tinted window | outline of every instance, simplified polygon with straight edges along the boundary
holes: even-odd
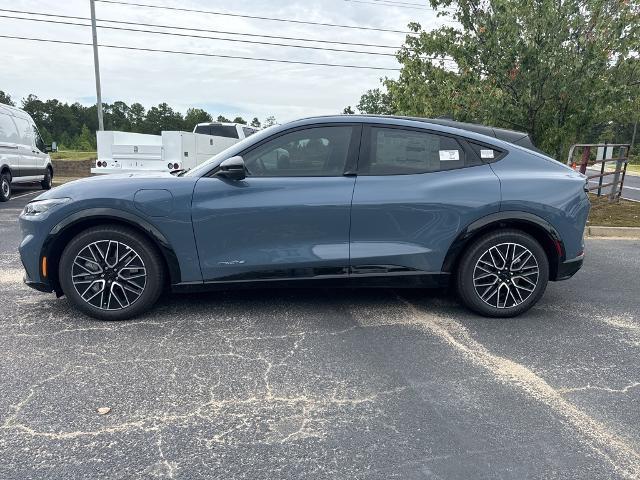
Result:
[[[502,151],[487,145],[481,145],[469,142],[469,144],[474,151],[481,160],[485,163],[489,163],[494,161],[500,158],[503,152]]]
[[[0,113],[0,142],[14,143],[18,143],[19,141],[18,133],[14,124],[10,116]]]
[[[246,138],[247,137],[248,137],[256,132],[255,130],[251,128],[243,127],[243,132]]]
[[[239,137],[237,130],[235,126],[215,125],[211,125],[211,135],[228,138],[233,138],[238,139]]]
[[[301,130],[282,135],[254,149],[243,156],[250,176],[340,176],[344,173],[344,169],[349,150],[353,127],[320,127]]]
[[[431,133],[391,128],[372,127],[369,142],[369,156],[361,164],[360,173],[374,175],[409,174],[431,172],[460,168],[469,165],[464,150],[455,138]]]
[[[32,145],[33,130],[31,124],[27,120],[17,117],[13,117],[18,130],[19,138],[18,144],[19,143],[30,146]]]
[[[195,133],[217,136],[227,138],[233,138],[238,139],[239,137],[237,130],[235,126],[215,125],[200,125],[195,127]]]

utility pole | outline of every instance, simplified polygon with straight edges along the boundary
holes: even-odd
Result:
[[[92,27],[93,46],[94,62],[95,76],[97,100],[97,106],[99,130],[104,131],[103,113],[102,106],[100,77],[99,64],[96,23],[95,6],[95,0],[90,0],[91,19]]]

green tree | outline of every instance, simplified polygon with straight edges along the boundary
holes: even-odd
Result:
[[[227,123],[231,123],[231,120],[227,118],[222,115],[219,115],[216,120],[218,121],[216,122]]]
[[[276,118],[274,116],[270,116],[266,118],[263,123],[263,127],[266,128],[277,124]]]
[[[261,124],[261,123],[257,117],[254,117],[250,124],[251,126],[256,128],[260,128]]]
[[[367,91],[361,98],[356,108],[362,113],[367,114],[389,115],[394,113],[394,108],[391,101],[391,97],[389,93],[385,92],[378,88]]]
[[[159,134],[163,131],[167,131],[184,130],[184,120],[181,114],[173,110],[167,103],[163,102],[156,107],[152,107],[148,110],[144,124],[144,133]]]
[[[146,111],[143,105],[136,102],[131,105],[127,113],[127,119],[130,125],[133,132],[140,133],[144,132],[144,125],[146,117]]]
[[[212,118],[210,114],[202,109],[198,108],[189,108],[186,113],[184,121],[185,129],[191,132],[195,126],[199,123],[211,122]]]
[[[236,123],[246,125],[247,123],[247,121],[242,118],[243,117],[238,116],[234,118],[233,123]]]
[[[389,103],[391,113],[432,117],[446,115],[458,120],[479,122],[528,132],[539,147],[561,159],[571,143],[585,141],[595,126],[614,119],[615,111],[630,111],[626,106],[632,99],[640,74],[637,57],[640,26],[640,3],[615,0],[483,0],[430,0],[431,6],[441,10],[440,15],[458,23],[425,30],[415,22],[408,26],[415,34],[408,36],[397,57],[402,66],[399,79],[384,79],[385,92],[370,91],[362,97],[358,108],[369,113]]]
[[[348,106],[344,108],[342,113],[350,115],[355,114],[355,112],[352,108],[351,106]]]
[[[11,96],[3,91],[1,89],[0,91],[0,104],[3,104],[11,106],[15,106],[15,104],[12,100]]]
[[[80,133],[74,142],[73,147],[78,150],[83,151],[92,151],[96,149],[95,135],[92,135],[89,129],[86,125],[83,125]]]

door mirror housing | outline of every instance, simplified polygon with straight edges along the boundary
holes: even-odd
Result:
[[[220,164],[216,173],[215,174],[216,176],[232,180],[242,180],[246,178],[246,170],[243,158],[240,156],[235,156],[225,160]]]
[[[57,142],[53,142],[49,145],[46,145],[45,147],[46,153],[58,152]]]

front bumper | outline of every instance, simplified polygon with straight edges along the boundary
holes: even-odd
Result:
[[[555,280],[558,281],[565,280],[570,278],[582,267],[584,259],[584,253],[578,257],[559,263],[558,268],[557,274]]]
[[[28,286],[38,291],[48,293],[52,293],[53,289],[49,284],[44,282],[34,281],[29,278],[27,273],[25,273],[23,279],[24,283]]]

